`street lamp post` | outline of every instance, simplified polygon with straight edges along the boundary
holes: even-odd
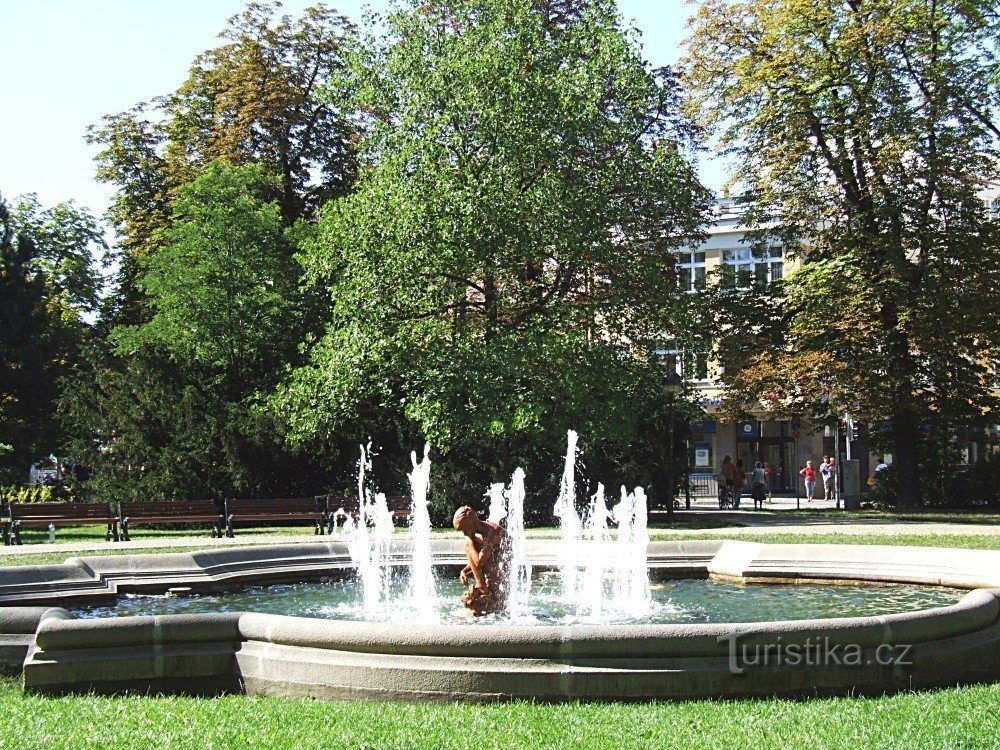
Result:
[[[664,395],[668,398],[668,431],[667,454],[667,472],[666,493],[668,517],[672,517],[673,513],[675,496],[674,487],[674,418],[676,397],[683,387],[682,381],[676,371],[670,370],[665,377],[662,387]]]

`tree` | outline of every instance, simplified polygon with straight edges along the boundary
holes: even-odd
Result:
[[[147,324],[116,329],[112,337],[123,356],[148,343],[164,349],[173,360],[211,374],[210,382],[223,384],[226,393],[237,399],[263,384],[262,374],[273,373],[290,359],[302,334],[298,269],[285,235],[278,204],[265,200],[273,191],[274,181],[259,163],[236,168],[214,163],[181,192],[173,207],[173,223],[163,234],[163,248],[143,261],[140,288],[149,297],[152,316]]]
[[[354,179],[353,132],[337,102],[317,100],[315,92],[342,72],[343,62],[341,48],[353,29],[346,19],[321,5],[305,10],[301,19],[275,18],[280,3],[251,3],[242,14],[233,17],[221,35],[225,43],[196,57],[185,82],[175,92],[106,118],[89,130],[88,140],[103,147],[97,158],[98,178],[119,188],[109,213],[121,237],[121,312],[125,324],[144,321],[141,296],[135,286],[141,258],[158,250],[160,231],[170,225],[172,204],[182,187],[195,179],[208,164],[219,159],[231,164],[262,163],[278,178],[271,187],[286,226],[310,214],[324,201],[345,192]]]
[[[57,447],[57,431],[53,422],[53,405],[57,395],[57,357],[52,342],[54,316],[47,305],[45,276],[34,266],[38,250],[29,236],[15,232],[13,220],[5,202],[0,197],[0,299],[4,300],[0,308],[0,442],[6,449],[0,453],[0,479],[6,481],[23,480],[31,464]]]
[[[990,300],[1000,266],[1000,240],[977,195],[985,181],[997,178],[1000,90],[990,75],[997,63],[998,15],[990,3],[952,0],[709,0],[698,9],[685,63],[686,78],[693,93],[688,105],[703,125],[721,134],[723,147],[738,166],[733,182],[742,188],[756,244],[778,243],[807,256],[807,265],[784,285],[788,296],[779,301],[783,339],[777,347],[726,371],[734,400],[828,418],[847,411],[873,423],[888,421],[902,505],[920,501],[918,450],[922,425],[981,425],[997,409],[993,391],[999,314]]]
[[[345,87],[364,133],[361,176],[356,192],[328,205],[302,256],[309,282],[329,289],[332,311],[325,334],[310,346],[309,363],[295,371],[276,401],[299,442],[336,432],[395,431],[400,451],[425,436],[445,454],[453,492],[477,492],[519,463],[555,465],[570,426],[621,457],[636,434],[637,415],[658,391],[659,369],[647,357],[656,340],[672,330],[679,303],[672,250],[697,237],[707,198],[683,152],[692,132],[679,112],[679,92],[671,71],[651,71],[640,57],[633,36],[622,30],[612,2],[554,3],[500,0],[459,0],[451,2],[414,2],[384,19],[385,38],[357,51]],[[339,102],[346,92],[331,88],[326,96]]]
[[[240,492],[282,489],[297,479],[283,474],[296,465],[265,417],[254,412],[254,400],[272,389],[286,363],[293,360],[309,313],[308,297],[298,289],[299,270],[276,201],[268,201],[276,182],[259,163],[237,167],[216,162],[190,184],[181,188],[173,205],[171,226],[162,233],[160,250],[142,260],[139,288],[148,299],[152,317],[144,325],[116,327],[110,334],[113,350],[95,358],[102,364],[78,378],[78,388],[63,401],[64,411],[82,438],[77,447],[101,470],[100,489],[163,496],[222,496]]]
[[[17,234],[30,238],[36,250],[30,264],[46,279],[50,296],[58,298],[64,306],[80,315],[92,314],[98,311],[104,284],[98,264],[107,251],[103,226],[97,218],[71,201],[58,204],[49,209],[42,207],[35,194],[25,194],[16,201],[11,216],[13,228]]]

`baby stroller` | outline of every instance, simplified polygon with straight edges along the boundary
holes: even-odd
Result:
[[[728,483],[725,478],[720,475],[717,477],[719,510],[732,509],[735,507],[735,493],[734,486]]]

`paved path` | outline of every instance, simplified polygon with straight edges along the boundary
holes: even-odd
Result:
[[[803,536],[829,534],[865,535],[1000,535],[1000,524],[980,524],[949,522],[845,518],[838,518],[836,510],[803,518],[800,514],[784,513],[769,506],[763,511],[742,508],[738,511],[721,512],[706,505],[699,508],[697,504],[692,511],[682,513],[680,518],[718,521],[720,528],[674,529],[659,526],[666,522],[666,513],[652,512],[650,521],[658,526],[653,533],[687,536],[723,535],[752,537],[770,533],[795,534]],[[46,553],[64,553],[68,558],[80,554],[98,554],[109,551],[132,550],[139,553],[152,549],[162,551],[174,548],[216,548],[234,546],[289,544],[307,544],[319,541],[340,541],[339,533],[332,536],[251,534],[234,538],[184,537],[138,539],[128,542],[102,542],[33,543],[0,548],[0,555],[29,556]],[[556,530],[528,530],[530,537],[557,537]]]

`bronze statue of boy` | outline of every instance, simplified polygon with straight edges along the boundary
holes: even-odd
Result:
[[[470,573],[473,579],[468,591],[461,597],[462,604],[476,616],[496,613],[505,610],[508,592],[508,581],[511,563],[511,549],[510,538],[505,529],[493,522],[481,520],[475,510],[469,506],[461,506],[455,513],[453,521],[454,528],[467,536],[466,551],[468,563],[461,572],[459,578],[462,585],[468,585]]]

